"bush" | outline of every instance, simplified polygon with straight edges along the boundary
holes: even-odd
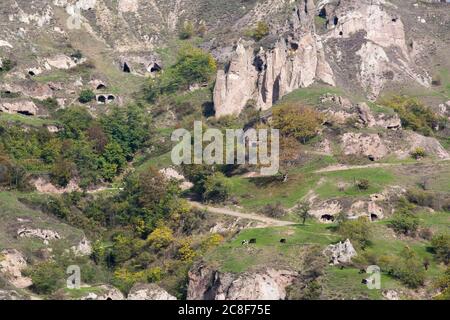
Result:
[[[56,184],[62,187],[66,187],[75,175],[76,171],[76,165],[71,162],[67,160],[60,158],[54,164],[51,170],[51,180]]]
[[[437,260],[446,264],[449,264],[450,258],[450,235],[446,234],[441,234],[434,236],[431,241],[431,246]]]
[[[360,190],[368,190],[370,186],[370,181],[367,179],[362,179],[358,181],[357,180],[356,187]]]
[[[180,90],[186,90],[193,84],[209,82],[215,75],[217,68],[216,63],[212,55],[192,46],[188,45],[179,51],[176,63],[165,70],[159,77],[150,79],[147,87],[145,90],[146,97],[149,102],[153,102],[161,95],[174,93]]]
[[[0,68],[0,74],[3,73],[5,73],[10,71],[16,66],[16,62],[9,59],[5,59],[3,60],[2,61],[2,66]]]
[[[195,29],[193,23],[189,21],[185,21],[183,24],[179,33],[179,38],[183,40],[189,39],[193,37],[195,33]]]
[[[410,152],[411,157],[417,160],[423,158],[427,156],[425,149],[421,147],[417,147],[417,148]]]
[[[389,99],[381,101],[381,104],[391,108],[399,114],[403,127],[419,132],[425,135],[431,135],[435,127],[437,127],[444,119],[437,116],[426,106],[416,98],[410,98],[403,96],[396,96]]]
[[[263,214],[270,217],[275,218],[280,218],[286,215],[286,211],[283,207],[280,202],[278,202],[274,204],[268,204],[263,207],[260,211]]]
[[[266,22],[261,21],[259,22],[258,22],[255,28],[247,32],[247,35],[253,38],[254,40],[259,41],[261,40],[269,34],[269,27]]]
[[[312,138],[317,135],[319,129],[323,121],[321,114],[309,107],[303,106],[296,103],[288,103],[281,106],[273,111],[273,118],[272,127],[275,129],[280,129],[282,136],[290,136],[299,140],[303,143],[305,143]]]
[[[31,277],[33,284],[32,288],[36,293],[41,294],[50,294],[54,292],[61,287],[62,282],[65,278],[65,274],[59,265],[54,262],[42,262],[26,270],[25,274]]]
[[[388,225],[391,228],[397,233],[406,235],[411,236],[415,236],[416,233],[419,227],[420,223],[419,219],[412,213],[402,212],[396,212],[393,216]]]
[[[440,291],[440,294],[434,297],[434,299],[439,300],[450,300],[450,267],[447,267],[447,268],[444,274],[440,277],[437,280],[434,284],[434,287]]]
[[[205,190],[203,194],[203,199],[208,201],[217,202],[222,202],[228,199],[231,191],[231,184],[221,172],[217,172],[212,175],[206,178],[205,185]]]
[[[173,243],[174,239],[173,233],[171,229],[165,226],[161,226],[157,228],[147,237],[147,240],[151,247],[156,250],[159,250],[168,246],[172,243]]]
[[[380,257],[379,262],[381,269],[385,271],[390,275],[398,279],[408,286],[412,288],[416,288],[424,284],[425,278],[425,271],[422,263],[417,256],[414,251],[407,247],[406,246],[399,256],[384,256]]]
[[[95,94],[92,90],[88,89],[82,91],[81,92],[78,99],[80,103],[86,103],[90,102],[95,99],[96,95]]]
[[[365,217],[360,217],[355,220],[346,220],[338,224],[338,233],[341,235],[343,239],[349,239],[355,242],[362,248],[364,248],[370,244],[371,232],[371,227],[369,219]]]

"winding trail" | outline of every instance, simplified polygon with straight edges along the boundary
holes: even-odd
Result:
[[[199,209],[205,210],[211,213],[221,214],[245,219],[252,220],[264,223],[264,227],[271,227],[290,226],[298,224],[294,222],[289,221],[285,221],[274,219],[267,217],[254,213],[244,213],[236,211],[226,208],[220,208],[204,205],[200,203],[192,201],[188,201],[192,206]]]

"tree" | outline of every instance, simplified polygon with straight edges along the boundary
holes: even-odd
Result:
[[[51,171],[51,175],[52,181],[59,185],[59,186],[66,187],[74,176],[75,174],[76,169],[75,165],[71,162],[62,158],[59,158],[55,163],[52,168]]]
[[[345,239],[349,239],[355,241],[362,249],[369,245],[370,241],[371,233],[371,228],[369,219],[366,217],[360,217],[355,220],[347,220],[339,223],[338,228],[338,233]]]
[[[87,103],[95,99],[96,96],[94,92],[90,89],[86,89],[81,91],[78,99],[80,103]]]
[[[294,137],[303,143],[305,143],[316,135],[323,121],[323,119],[319,112],[316,111],[309,107],[303,106],[296,103],[287,103],[280,106],[273,111],[273,122],[272,127],[276,129],[280,129],[282,136]]]
[[[298,202],[295,211],[298,216],[299,216],[302,221],[302,224],[305,225],[306,220],[312,217],[312,216],[310,213],[310,207],[309,203],[305,202]]]
[[[161,225],[155,229],[147,238],[148,243],[149,243],[152,248],[159,251],[163,248],[165,248],[171,244],[173,243],[174,239],[173,233],[171,229],[164,225]]]

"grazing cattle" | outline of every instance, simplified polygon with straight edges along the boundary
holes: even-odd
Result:
[[[287,240],[285,239],[281,239],[280,242],[281,243],[285,244],[286,242],[287,244]]]
[[[243,240],[241,243],[241,245],[248,245],[249,241],[248,243],[248,240]]]
[[[250,239],[249,243],[251,244],[255,244],[256,243],[256,239],[254,238],[252,239]]]

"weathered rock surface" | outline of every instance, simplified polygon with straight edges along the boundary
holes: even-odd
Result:
[[[17,101],[10,102],[4,101],[0,101],[0,112],[11,113],[9,114],[18,113],[28,115],[36,115],[38,112],[38,107],[31,101],[24,100],[21,100]]]
[[[4,276],[7,281],[17,288],[26,288],[32,285],[31,279],[22,275],[22,271],[27,268],[27,263],[22,253],[14,249],[6,249],[0,252],[0,273]],[[4,300],[1,298],[0,296],[0,300]]]
[[[247,272],[239,274],[223,273],[213,270],[205,266],[200,265],[189,272],[188,300],[282,300],[286,298],[286,288],[293,283],[297,276],[296,272],[285,270],[277,270],[269,268],[256,272]]]
[[[128,294],[127,300],[178,300],[173,296],[166,291],[155,284],[135,284]]]
[[[354,133],[350,132],[343,135],[341,139],[342,143],[343,153],[346,155],[362,155],[370,158],[374,160],[378,160],[384,157],[388,154],[388,149],[381,138],[378,134],[372,134]]]
[[[357,255],[356,251],[351,243],[349,239],[344,242],[340,242],[335,245],[330,245],[323,251],[324,255],[328,257],[330,264],[335,265],[351,262],[352,258]]]
[[[44,241],[44,244],[48,244],[50,240],[57,240],[61,239],[61,237],[58,232],[52,230],[35,228],[26,227],[22,227],[17,230],[17,236],[27,238],[36,238],[40,239]]]
[[[75,180],[71,180],[67,186],[63,188],[54,185],[45,179],[41,177],[39,177],[39,178],[33,181],[32,182],[36,190],[37,191],[41,193],[58,194],[70,193],[72,192],[81,191],[80,187],[78,185]]]
[[[79,243],[78,244],[78,245],[71,247],[72,252],[76,255],[79,256],[87,256],[91,255],[92,251],[92,249],[91,242],[85,237],[83,237]]]
[[[302,0],[296,9],[292,23],[293,27],[292,36],[276,42],[273,48],[267,49],[260,48],[255,55],[254,48],[240,41],[237,45],[236,49],[227,69],[218,71],[214,93],[214,103],[217,117],[233,114],[237,115],[243,110],[249,100],[255,100],[257,109],[264,110],[269,108],[283,96],[300,87],[306,87],[318,80],[331,85],[335,85],[332,70],[325,58],[324,50],[319,38],[314,32],[313,22],[314,14],[314,3],[309,0]]]
[[[20,300],[24,300],[25,298],[16,291],[14,290],[6,290],[0,289],[0,301],[5,301]]]
[[[81,300],[125,300],[125,298],[123,294],[118,289],[113,287],[109,285],[102,285],[98,287],[96,287],[95,293],[93,292],[88,293],[85,297],[81,298]]]

